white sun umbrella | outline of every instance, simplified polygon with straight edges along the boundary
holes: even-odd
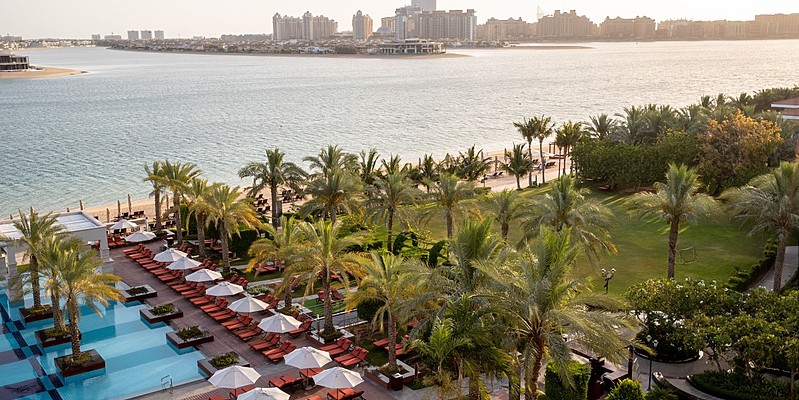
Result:
[[[146,242],[155,239],[156,237],[155,233],[146,231],[138,231],[124,238],[126,242],[135,243]]]
[[[244,290],[242,286],[228,282],[221,282],[206,290],[206,295],[219,296],[229,296],[237,294],[243,292]]]
[[[252,390],[243,394],[238,396],[237,400],[288,400],[290,397],[290,395],[277,388],[270,387],[268,388],[263,388],[259,387]]]
[[[363,380],[359,373],[341,367],[333,367],[313,376],[314,384],[333,389],[350,388],[354,387],[363,382]]]
[[[260,300],[247,296],[243,298],[235,301],[231,303],[228,307],[231,311],[248,313],[262,311],[268,308],[268,304]]]
[[[284,356],[285,364],[300,369],[319,368],[331,362],[332,360],[328,352],[317,349],[313,347],[307,346],[305,347],[298,348]]]
[[[262,319],[258,325],[264,332],[285,333],[296,329],[300,327],[302,323],[293,317],[285,315],[281,313],[276,313],[275,315]]]
[[[120,219],[120,220],[110,227],[109,229],[114,230],[135,229],[139,226],[125,219]]]
[[[178,260],[181,258],[187,257],[187,254],[181,251],[171,248],[170,248],[155,255],[154,260],[159,262],[170,263]]]
[[[214,281],[222,278],[222,274],[216,271],[211,270],[203,268],[188,275],[185,278],[186,281],[197,282],[205,282]]]
[[[197,261],[191,259],[187,257],[183,257],[169,264],[167,268],[171,270],[188,270],[196,267],[202,264]]]
[[[253,385],[259,379],[261,375],[252,368],[248,367],[232,366],[215,372],[208,380],[213,386],[220,388],[230,388],[235,389],[249,385]]]

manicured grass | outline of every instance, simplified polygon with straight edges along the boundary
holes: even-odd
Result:
[[[324,313],[324,305],[317,299],[309,299],[304,302],[304,306],[313,312],[315,317],[321,317]],[[344,311],[345,305],[343,301],[332,302],[334,303],[332,309],[333,313]]]

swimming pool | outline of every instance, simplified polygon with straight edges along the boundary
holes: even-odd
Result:
[[[202,379],[197,367],[197,360],[205,358],[199,351],[177,352],[167,344],[165,333],[173,330],[164,323],[148,326],[140,319],[139,311],[146,306],[139,303],[127,304],[113,302],[104,309],[102,315],[98,315],[86,308],[82,309],[82,318],[79,323],[82,334],[82,349],[96,349],[107,362],[104,374],[75,382],[63,383],[57,376],[53,359],[71,353],[69,345],[60,346],[54,350],[48,349],[43,355],[37,344],[34,332],[53,325],[51,320],[39,322],[23,327],[17,310],[24,305],[18,304],[10,305],[5,291],[0,286],[0,312],[3,321],[0,339],[0,399],[46,400],[97,399],[123,399],[162,390],[161,381],[163,377],[170,376],[174,386]]]

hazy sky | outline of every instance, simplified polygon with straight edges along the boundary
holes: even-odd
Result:
[[[393,15],[394,9],[411,0],[227,0],[144,0],[122,1],[96,0],[1,0],[0,5],[0,34],[20,35],[26,38],[58,37],[63,38],[88,38],[93,33],[108,34],[112,32],[124,35],[127,30],[163,29],[167,37],[216,36],[226,33],[271,33],[271,16],[277,13],[299,16],[306,11],[331,17],[338,21],[340,30],[350,30],[352,15],[359,9],[373,17],[376,30],[380,25],[380,18]],[[438,9],[476,9],[480,24],[490,17],[504,18],[521,17],[528,21],[535,19],[537,3],[545,13],[550,14],[556,9],[565,10],[575,9],[599,24],[605,17],[646,15],[659,21],[674,18],[743,20],[753,19],[755,14],[799,13],[799,0],[609,0],[529,0],[438,0]]]

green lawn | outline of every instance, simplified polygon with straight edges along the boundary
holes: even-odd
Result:
[[[618,294],[625,292],[631,285],[656,277],[665,277],[667,268],[667,236],[665,221],[649,222],[630,216],[624,204],[626,196],[603,192],[593,192],[590,196],[607,204],[613,211],[616,217],[616,224],[611,231],[611,239],[618,249],[618,255],[604,255],[597,263],[593,264],[584,256],[579,257],[576,273],[581,276],[593,277],[596,289],[601,290],[604,282],[600,277],[600,269],[616,269],[616,274],[610,283],[610,292]],[[694,246],[696,250],[696,261],[684,264],[678,263],[676,269],[676,279],[683,279],[689,276],[693,278],[726,282],[736,266],[748,266],[754,263],[760,258],[764,241],[763,237],[747,237],[747,230],[736,223],[722,224],[705,222],[698,225],[687,225],[679,237],[678,250]],[[425,227],[434,238],[444,238],[446,234],[443,216],[439,214],[432,217]],[[510,232],[509,242],[515,244],[522,235],[519,226],[512,226]],[[533,189],[522,192],[524,196],[542,195],[546,189]]]

